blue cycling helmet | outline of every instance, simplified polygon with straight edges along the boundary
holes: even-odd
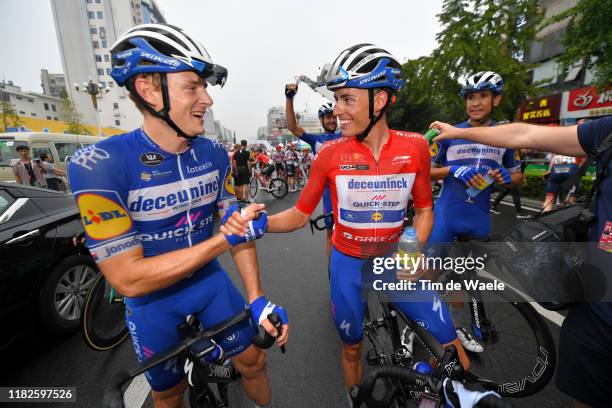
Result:
[[[401,78],[401,64],[388,51],[371,44],[359,44],[343,50],[333,63],[324,67],[325,73],[325,80],[327,88],[332,91],[342,88],[356,88],[365,89],[386,88],[396,93],[405,83]]]
[[[196,135],[186,135],[169,117],[170,105],[169,100],[166,74],[185,71],[193,71],[211,85],[224,85],[227,78],[227,69],[213,63],[211,57],[203,46],[190,37],[179,28],[168,24],[141,24],[130,29],[121,36],[111,48],[112,64],[111,75],[119,86],[125,86],[136,99],[153,115],[163,120],[176,131],[179,136],[191,138]],[[163,108],[157,111],[142,98],[134,88],[134,81],[130,81],[136,74],[159,73],[164,104]]]
[[[318,115],[319,119],[323,117],[324,115],[329,113],[333,113],[333,107],[332,103],[327,103],[322,105],[321,105],[318,111]]]
[[[469,93],[484,91],[490,91],[495,94],[501,94],[503,91],[503,78],[497,73],[490,71],[481,71],[468,77],[460,92],[461,97],[466,97]]]
[[[329,90],[334,91],[344,88],[356,88],[368,90],[370,125],[357,137],[360,141],[366,138],[372,128],[382,117],[384,113],[391,104],[394,98],[393,94],[397,92],[405,85],[405,81],[401,78],[402,72],[402,67],[398,60],[387,51],[372,44],[363,43],[353,46],[342,51],[333,63],[324,66],[320,75]],[[377,116],[374,111],[374,89],[384,89],[388,95],[387,102]]]

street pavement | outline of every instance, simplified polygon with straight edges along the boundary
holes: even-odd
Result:
[[[267,234],[257,245],[261,277],[265,293],[270,300],[287,308],[291,323],[290,338],[286,354],[281,354],[276,347],[268,353],[268,369],[276,407],[347,407],[340,364],[340,342],[329,313],[327,264],[324,248],[324,233],[318,232],[313,236],[308,227],[290,234]],[[125,342],[115,350],[108,352],[91,351],[85,344],[80,333],[64,338],[56,338],[42,331],[37,321],[33,319],[30,331],[25,337],[0,355],[3,368],[0,382],[1,386],[77,386],[77,402],[74,407],[99,407],[103,387],[115,373],[135,363],[136,359],[130,342]],[[535,396],[511,401],[517,407],[569,407],[571,402],[554,387],[553,380],[546,388]],[[141,376],[130,384],[126,393],[127,407],[153,407],[146,382]],[[268,194],[260,192],[256,200],[267,204],[269,213],[276,213],[293,206],[298,196],[295,192],[282,200],[275,200]],[[504,231],[517,223],[513,206],[502,204],[502,215],[493,215],[494,234]],[[243,394],[239,383],[230,385],[231,407],[252,407]],[[545,318],[557,345],[559,337],[559,325],[563,319],[563,314],[547,313]],[[242,286],[230,256],[221,256],[221,262],[242,292]],[[510,367],[515,363],[516,355],[508,355],[504,364]],[[48,407],[70,405],[46,403]]]

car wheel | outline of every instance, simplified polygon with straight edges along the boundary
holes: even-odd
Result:
[[[99,271],[91,257],[82,255],[69,257],[59,262],[50,272],[42,286],[39,299],[39,309],[43,325],[49,330],[58,334],[70,333],[78,329],[85,296],[93,284]]]

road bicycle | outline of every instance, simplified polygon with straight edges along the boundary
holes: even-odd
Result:
[[[129,335],[127,326],[125,320],[125,306],[124,297],[115,290],[108,282],[105,278],[102,273],[99,273],[94,283],[86,296],[84,304],[83,312],[81,316],[81,324],[83,336],[86,343],[89,347],[95,350],[102,351],[110,350],[116,347],[124,341]]]
[[[250,308],[208,330],[202,330],[200,323],[195,316],[188,316],[185,322],[180,324],[177,328],[181,341],[169,351],[157,354],[133,367],[122,371],[115,375],[104,389],[102,401],[102,408],[124,408],[122,386],[131,379],[158,365],[176,358],[185,361],[184,368],[189,384],[189,402],[191,408],[220,408],[229,407],[228,384],[239,379],[241,374],[231,365],[231,360],[223,356],[214,363],[207,362],[207,357],[214,353],[218,346],[213,342],[212,338],[218,335],[232,335],[232,328],[247,322],[254,325]],[[275,343],[275,338],[265,333],[262,338],[259,334],[253,338],[253,344],[262,349],[270,348]],[[280,318],[277,314],[272,313],[267,317],[280,333],[282,326]],[[284,354],[284,346],[280,349]]]
[[[285,179],[276,177],[272,178],[271,176],[264,175],[260,166],[257,166],[251,178],[249,188],[249,194],[252,200],[260,190],[270,193],[274,197],[278,199],[284,198],[288,193],[288,185]]]
[[[470,370],[463,376],[466,381],[479,384],[485,389],[494,391],[504,397],[522,397],[532,395],[543,389],[551,379],[556,365],[556,355],[553,338],[545,322],[535,309],[526,300],[516,301],[525,298],[508,286],[502,291],[489,291],[485,293],[465,284],[476,279],[485,284],[491,284],[492,280],[474,271],[459,275],[451,271],[442,275],[439,280],[445,288],[450,279],[461,282],[461,292],[467,296],[467,302],[456,302],[447,291],[440,291],[441,297],[448,303],[455,327],[467,327],[484,348],[482,353],[470,353]],[[373,366],[391,366],[410,367],[418,361],[440,360],[443,354],[441,346],[427,330],[427,322],[415,322],[390,302],[386,294],[378,291],[370,293],[364,328],[364,333],[370,344],[367,356],[368,363]],[[397,400],[405,404],[415,396],[411,389],[400,382],[389,380],[398,390]],[[476,237],[462,237],[461,241],[471,246]],[[508,359],[512,359],[512,366],[507,365]],[[456,303],[460,306],[453,310]]]

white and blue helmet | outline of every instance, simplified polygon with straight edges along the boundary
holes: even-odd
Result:
[[[482,71],[469,76],[466,80],[460,92],[460,96],[464,97],[473,92],[490,91],[494,94],[501,94],[503,91],[503,78],[497,73],[490,71]]]

